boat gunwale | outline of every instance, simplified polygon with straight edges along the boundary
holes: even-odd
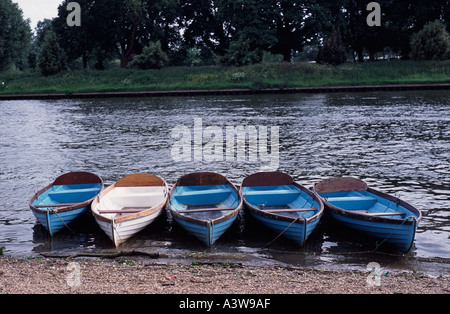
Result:
[[[286,173],[278,172],[258,172],[246,177],[242,182],[240,189],[244,203],[249,210],[260,216],[270,219],[289,222],[294,222],[302,224],[306,223],[307,224],[319,219],[320,219],[324,212],[324,205],[321,199],[318,194],[310,190],[298,183],[294,181],[292,177]],[[273,186],[286,185],[284,184],[292,185],[298,188],[302,191],[311,196],[314,201],[317,202],[320,207],[318,208],[316,213],[310,217],[306,218],[299,219],[299,217],[292,217],[272,212],[265,211],[250,204],[245,198],[241,189],[246,186]],[[261,184],[260,181],[246,185],[246,180],[252,182],[254,178],[259,176],[268,176],[270,180],[274,180],[272,184]],[[248,180],[246,179],[251,178]]]
[[[194,172],[181,176],[172,188],[169,194],[167,205],[170,213],[177,218],[188,222],[203,226],[210,224],[214,225],[220,223],[229,219],[237,215],[243,206],[243,198],[240,192],[233,183],[224,176],[218,173],[208,172]],[[228,212],[214,219],[200,219],[180,213],[176,210],[172,208],[171,201],[175,189],[179,186],[213,185],[219,185],[228,185],[236,194],[238,198],[239,202],[235,209],[230,210],[228,206],[225,210],[229,211]],[[210,182],[201,180],[205,177],[206,177],[212,180]],[[189,179],[194,179],[190,182]],[[199,180],[198,177],[202,177]]]
[[[50,213],[51,214],[56,213],[60,213],[74,210],[89,206],[93,201],[104,189],[104,183],[101,177],[95,174],[88,172],[71,172],[60,175],[54,181],[43,188],[37,191],[30,200],[29,205],[30,209],[35,212],[42,214]],[[85,201],[81,202],[77,202],[76,204],[67,206],[57,207],[50,210],[46,209],[41,209],[32,204],[39,198],[39,196],[56,185],[60,185],[65,182],[60,182],[62,177],[68,177],[77,174],[87,174],[94,178],[98,179],[98,182],[89,182],[71,183],[75,184],[101,183],[101,187],[97,195]],[[72,185],[66,183],[62,185]],[[49,207],[53,207],[50,204]]]

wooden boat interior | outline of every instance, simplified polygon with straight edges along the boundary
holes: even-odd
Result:
[[[373,194],[367,191],[346,191],[342,192],[319,193],[324,199],[329,203],[341,209],[370,216],[383,216],[393,218],[403,218],[407,215],[413,215],[413,213],[406,209],[406,208],[386,199]]]
[[[108,188],[96,209],[100,215],[110,219],[134,214],[148,210],[161,205],[166,201],[167,190],[167,186],[164,180],[154,175],[143,173],[135,173],[137,174],[128,175],[121,178],[112,186]]]
[[[40,195],[36,201],[33,205],[39,208],[55,208],[69,206],[73,206],[79,203],[84,202],[96,196],[102,187],[102,183],[89,183],[87,184],[54,185],[51,188]]]
[[[120,186],[113,189],[102,198],[97,209],[99,214],[109,218],[120,217],[144,211],[158,206],[165,201],[165,186]]]
[[[196,214],[205,213],[208,215],[220,216],[226,211],[234,210],[240,203],[238,195],[229,184],[223,184],[221,185],[205,185],[183,186],[177,186],[172,195],[171,202],[172,206],[178,213],[187,214]]]
[[[246,186],[242,187],[242,192],[247,202],[252,206],[263,211],[286,216],[293,217],[299,217],[308,218],[316,214],[320,210],[320,206],[311,196],[300,190],[292,184],[287,184],[283,185],[255,186]]]

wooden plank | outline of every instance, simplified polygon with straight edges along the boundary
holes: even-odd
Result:
[[[369,211],[368,215],[373,216],[385,216],[402,215],[406,215],[406,213],[404,212],[388,212],[380,213],[382,212],[376,213],[370,213]]]
[[[164,180],[155,175],[143,173],[134,173],[136,174],[131,174],[123,177],[118,180],[115,184],[116,187],[125,187],[148,186],[165,186]]]
[[[284,212],[301,212],[312,211],[316,211],[319,209],[315,208],[300,208],[294,209],[296,208],[292,208],[288,209],[272,209],[266,210],[260,209],[263,210],[265,212],[277,213]]]
[[[117,210],[99,210],[99,213],[102,214],[110,214],[117,213],[115,214],[128,213],[136,213],[141,212],[145,210],[152,208],[150,207],[124,207],[124,208]]]
[[[179,193],[174,195],[174,197],[187,197],[192,196],[203,195],[218,194],[229,193],[234,192],[230,189],[223,188],[225,189],[215,189],[197,190],[187,191]]]
[[[217,208],[203,208],[197,209],[179,210],[175,212],[180,213],[189,213],[202,212],[215,211],[232,210],[236,209],[236,207],[225,207],[219,208],[215,207]]]
[[[286,189],[284,190],[263,190],[247,191],[243,192],[244,196],[255,196],[274,195],[281,195],[296,194],[300,194],[301,191],[299,190],[290,189]]]
[[[349,210],[349,212],[353,212],[370,216],[385,216],[402,215],[406,215],[406,213],[404,212],[378,212],[372,213],[366,210]]]
[[[40,205],[32,205],[33,207],[38,208],[56,207],[63,207],[74,206],[79,204],[81,203],[60,203],[56,204]]]

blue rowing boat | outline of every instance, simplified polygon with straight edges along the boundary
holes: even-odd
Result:
[[[70,172],[57,177],[54,182],[37,192],[31,199],[29,204],[30,208],[37,219],[49,232],[52,236],[88,211],[91,203],[94,198],[103,188],[103,180],[98,176],[88,172]]]
[[[279,172],[261,172],[250,175],[243,180],[241,187],[241,191],[244,201],[245,206],[249,210],[250,214],[264,225],[272,229],[276,232],[296,242],[299,246],[303,246],[308,237],[315,228],[319,222],[324,210],[324,206],[319,197],[304,187],[293,181],[292,177],[287,174]]]
[[[207,172],[201,172],[188,174],[179,178],[170,193],[170,199],[168,206],[173,219],[182,227],[197,238],[210,248],[228,228],[232,225],[243,205],[239,192],[233,184],[220,174]]]
[[[325,205],[327,213],[333,218],[346,226],[358,231],[366,234],[376,239],[376,249],[385,243],[391,245],[404,254],[409,251],[413,243],[417,226],[422,216],[420,211],[409,204],[397,198],[368,187],[364,181],[355,178],[347,177],[339,177],[327,179],[315,184],[314,189],[322,199]]]

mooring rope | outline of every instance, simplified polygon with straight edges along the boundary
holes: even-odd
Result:
[[[373,252],[377,251],[380,246],[388,239],[407,221],[411,220],[415,220],[416,218],[413,216],[409,216],[403,220],[401,224],[399,224],[397,228],[396,228],[386,237],[380,242],[379,240],[376,241],[376,245],[374,249],[373,248]]]
[[[302,218],[300,216],[295,219],[280,233],[271,241],[267,243],[265,247],[270,247],[271,244],[275,241],[287,230],[296,222]],[[303,219],[305,223],[305,228],[306,226],[306,220],[304,217]]]
[[[56,214],[56,215],[61,221],[68,230],[70,230],[74,235],[75,233],[62,219],[58,214],[57,212],[53,210],[54,211],[49,211],[52,213]]]

